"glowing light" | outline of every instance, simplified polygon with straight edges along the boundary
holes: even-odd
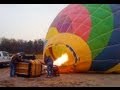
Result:
[[[56,59],[58,60],[55,60],[53,64],[59,66],[60,66],[66,62],[68,61],[68,55],[66,53],[64,54],[60,57]]]

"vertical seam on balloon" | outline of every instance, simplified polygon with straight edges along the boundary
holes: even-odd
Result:
[[[75,63],[76,63],[78,59],[77,56],[77,55],[73,49],[73,48],[66,44],[66,48],[67,46],[70,50],[71,51],[73,52],[73,55],[75,59]]]
[[[102,19],[98,24],[94,25],[94,27],[100,23],[104,21]],[[106,20],[107,18],[112,16],[112,12],[111,15],[105,18]],[[96,33],[95,32],[95,34],[96,34]],[[88,40],[88,42],[89,42],[89,41]]]
[[[101,20],[98,24],[94,25],[94,28],[96,26],[104,20]],[[110,14],[111,15],[106,18],[108,18],[112,16],[112,14],[113,13],[109,12]],[[89,43],[90,38],[89,36],[88,43]],[[93,33],[97,35],[96,33],[92,32]],[[105,10],[107,11],[106,8]],[[92,29],[93,31],[93,26]],[[101,7],[101,9],[102,9],[102,8]],[[109,8],[108,9],[109,11]],[[111,32],[112,32],[112,31],[111,30]],[[91,49],[91,51],[92,51],[92,50]],[[93,58],[94,58],[94,57],[93,56]]]
[[[97,25],[102,22],[106,19],[112,16],[111,14],[109,17],[105,18],[105,19],[100,21],[100,22],[93,26],[93,28]],[[94,34],[98,35],[95,33],[94,33]],[[113,31],[113,30],[112,29],[112,31]],[[89,42],[89,41],[88,40],[88,42]]]
[[[98,19],[101,20],[100,22],[102,22],[102,19],[96,17],[95,16],[92,16],[92,17],[94,17]],[[87,33],[89,30],[82,34],[84,34],[82,37]],[[104,9],[106,11],[108,12],[109,11]],[[103,8],[100,7],[102,10]],[[95,27],[97,24],[94,27]],[[92,13],[92,14],[94,14]],[[100,24],[98,23],[98,24]],[[102,6],[102,5],[101,5]],[[91,15],[90,16],[91,16]],[[92,27],[93,28],[93,27]],[[95,34],[96,34],[96,33]]]
[[[60,33],[62,28],[63,26],[63,25],[67,19],[68,17],[69,16],[65,15],[66,16],[64,20],[62,25],[61,26],[59,30]]]
[[[78,27],[73,33],[76,33],[77,29],[82,25],[83,25],[85,21],[89,19],[89,17],[87,17]],[[103,4],[95,10],[92,14],[96,12],[99,8],[103,6]],[[87,8],[87,7],[86,6],[86,8]],[[90,14],[90,16],[91,16],[91,15]]]
[[[94,16],[91,17],[94,17],[100,20],[102,20],[91,28],[92,28],[99,24],[99,23],[103,21],[103,19],[101,19]],[[86,34],[89,30],[85,32]],[[91,16],[91,15],[90,15]],[[84,34],[84,33],[83,33]],[[95,33],[96,34],[96,33]],[[84,35],[83,36],[84,36]]]
[[[100,35],[95,38],[90,40],[89,42],[88,40],[88,44],[89,44],[93,41],[100,37],[112,32],[114,32],[112,31],[114,30],[110,31],[106,33]]]
[[[72,27],[73,22],[74,21],[72,21],[68,28],[66,32],[69,30],[71,24]],[[74,20],[78,18],[80,14],[78,14]],[[82,10],[83,12],[83,9]]]

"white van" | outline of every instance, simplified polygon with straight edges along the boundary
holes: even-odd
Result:
[[[10,64],[11,59],[8,52],[4,51],[0,51],[0,66],[3,65],[1,66],[5,65]]]

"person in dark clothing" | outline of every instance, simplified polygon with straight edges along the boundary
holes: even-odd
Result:
[[[45,58],[45,63],[47,66],[47,77],[52,77],[53,75],[53,61],[50,56],[46,57]]]
[[[15,75],[16,69],[16,65],[20,60],[21,62],[21,56],[18,52],[17,54],[13,55],[11,59],[10,66],[10,77],[14,77]]]

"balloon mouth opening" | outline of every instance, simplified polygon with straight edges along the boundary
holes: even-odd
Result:
[[[91,52],[89,47],[88,45],[83,39],[76,35],[68,33],[60,33],[48,39],[47,37],[43,53],[44,56],[42,57],[44,58],[45,55],[50,55],[53,60],[55,66],[56,64],[60,70],[60,73],[73,73],[86,72],[90,69],[92,58]]]
[[[45,50],[43,55],[46,56],[44,55],[48,56],[52,56],[51,57],[53,61],[53,65],[54,65],[58,66],[60,73],[73,73],[74,72],[74,68],[73,64],[75,63],[77,55],[76,54],[73,48],[68,45],[64,44],[50,44],[52,45],[48,45],[50,46]]]
[[[65,53],[63,54],[55,60],[54,59],[53,65],[60,66],[61,66],[66,62],[68,61],[68,55],[69,54]]]

